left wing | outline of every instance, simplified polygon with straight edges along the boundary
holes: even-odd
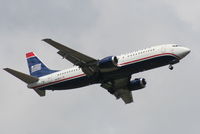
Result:
[[[57,42],[50,39],[44,39],[42,40],[54,47],[58,49],[59,51],[57,53],[75,65],[76,65],[82,68],[83,72],[87,74],[87,75],[91,75],[95,72],[95,68],[94,65],[96,65],[97,60],[84,54],[72,49]]]
[[[105,88],[106,89],[118,99],[121,98],[125,103],[126,104],[132,103],[133,101],[132,92],[129,90],[128,85],[129,81],[130,83],[130,77],[123,77],[125,78],[115,79],[113,80],[102,84],[101,87]]]

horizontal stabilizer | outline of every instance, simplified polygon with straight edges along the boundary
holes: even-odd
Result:
[[[43,90],[35,89],[35,92],[41,97],[45,96],[46,93],[45,90]]]
[[[4,68],[4,70],[13,75],[24,82],[28,84],[30,84],[38,81],[39,79],[36,77],[28,75],[18,71],[8,68]]]

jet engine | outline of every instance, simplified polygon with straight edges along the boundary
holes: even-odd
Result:
[[[138,90],[144,88],[145,88],[145,87],[147,83],[145,79],[143,78],[137,78],[134,80],[130,81],[129,86],[130,91]]]
[[[113,71],[117,69],[118,60],[116,56],[111,56],[104,58],[101,60],[99,60],[98,65],[98,66],[100,70],[100,72],[106,73],[107,72]]]

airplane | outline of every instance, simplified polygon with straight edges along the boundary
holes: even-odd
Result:
[[[116,97],[116,99],[122,99],[126,105],[133,102],[132,91],[133,91],[145,88],[147,83],[145,78],[141,78],[131,79],[131,75],[141,72],[160,67],[168,65],[170,70],[173,70],[173,65],[177,63],[187,55],[190,53],[191,49],[175,44],[168,44],[155,46],[125,54],[117,56],[109,56],[99,60],[86,55],[70,48],[51,39],[43,39],[43,41],[59,50],[57,53],[69,61],[74,64],[74,67],[67,69],[59,71],[60,70],[51,70],[32,52],[27,53],[26,56],[30,75],[8,68],[4,68],[4,70],[18,78],[24,82],[27,83],[27,87],[35,90],[37,94],[41,96],[45,96],[47,90],[62,90],[73,89],[91,85],[94,84],[100,84],[102,88],[106,89],[108,92]]]

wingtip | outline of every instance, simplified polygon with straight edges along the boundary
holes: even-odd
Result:
[[[52,39],[50,39],[50,38],[46,38],[41,40],[46,42]]]
[[[8,70],[10,69],[8,68],[3,68],[3,70],[7,71]]]
[[[3,70],[9,73],[11,73],[9,72],[13,70],[10,68],[3,68]]]

